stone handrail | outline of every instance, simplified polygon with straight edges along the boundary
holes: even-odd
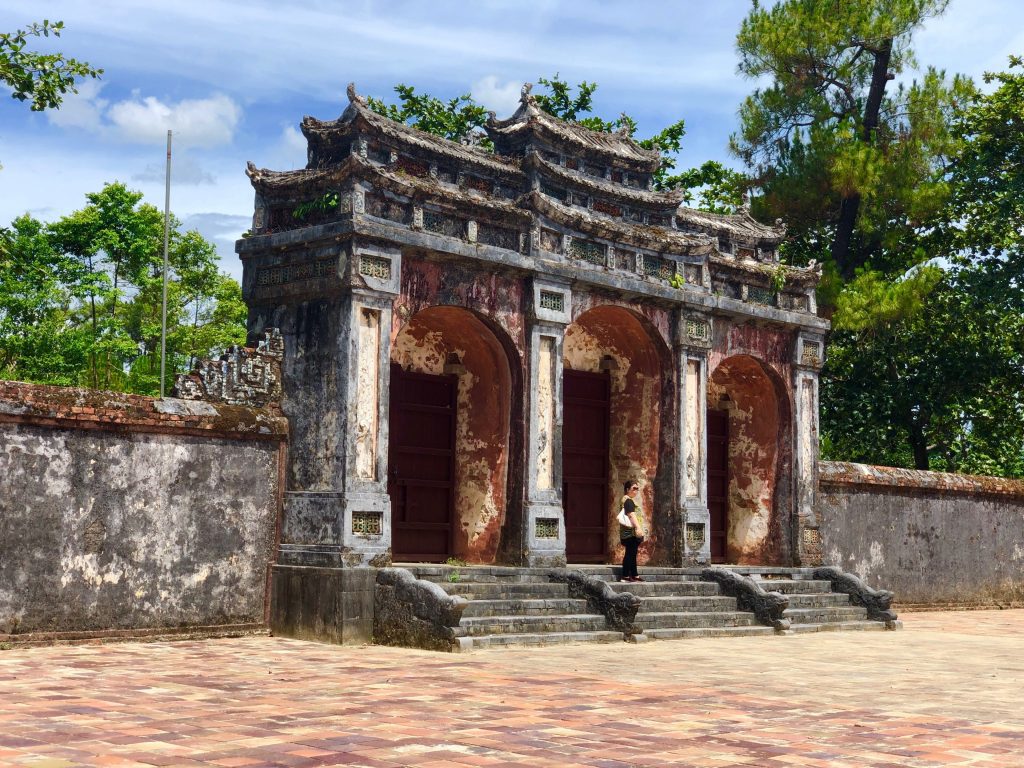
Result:
[[[839,568],[830,566],[815,569],[813,576],[817,579],[830,581],[832,591],[845,593],[849,595],[853,604],[865,607],[867,611],[867,616],[869,620],[885,622],[888,626],[897,620],[897,614],[890,608],[894,595],[891,591],[873,589],[857,576],[843,571]]]
[[[635,617],[641,603],[638,597],[628,592],[616,593],[604,580],[591,576],[579,571],[558,569],[550,571],[549,578],[551,582],[567,584],[570,598],[585,599],[591,611],[604,615],[610,627],[623,632],[625,638],[629,639],[636,635],[642,635],[643,631],[635,622]]]
[[[455,631],[469,602],[462,597],[449,595],[435,583],[415,577],[410,571],[400,568],[382,568],[377,571],[374,602],[373,642],[379,644],[421,648],[429,650],[449,651],[458,650],[459,642]]]
[[[722,593],[727,596],[736,597],[739,609],[753,612],[760,623],[772,627],[778,632],[790,629],[790,619],[784,617],[784,611],[789,607],[789,598],[782,593],[765,591],[759,583],[753,579],[725,568],[711,566],[703,569],[700,579],[717,583]]]

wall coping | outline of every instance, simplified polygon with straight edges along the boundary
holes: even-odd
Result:
[[[64,387],[0,380],[0,423],[8,423],[78,429],[97,429],[109,431],[191,434],[213,437],[283,441],[287,439],[288,425],[278,406],[255,407],[225,403],[155,397],[74,387]]]
[[[819,465],[819,483],[823,486],[849,486],[897,488],[901,490],[942,494],[1000,496],[1024,499],[1024,480],[985,476],[966,475],[867,465],[847,462],[835,462],[821,461]]]

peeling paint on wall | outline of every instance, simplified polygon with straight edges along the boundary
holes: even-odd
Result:
[[[380,312],[363,308],[359,313],[358,340],[358,361],[356,403],[355,465],[357,477],[373,480],[375,476],[377,448],[379,385],[380,322]]]
[[[708,393],[709,407],[728,410],[729,416],[729,502],[726,558],[730,562],[744,564],[761,564],[777,562],[779,547],[776,537],[779,529],[774,494],[776,488],[778,448],[780,440],[780,409],[775,387],[757,360],[744,354],[725,360],[717,366],[709,380]]]
[[[622,551],[614,518],[618,511],[624,481],[634,479],[641,485],[641,506],[648,523],[649,535],[640,552],[639,562],[648,562],[658,545],[659,525],[670,510],[657,508],[656,501],[659,497],[655,484],[663,447],[662,423],[672,424],[670,413],[664,413],[663,381],[672,382],[672,371],[664,369],[664,358],[655,345],[657,337],[633,313],[618,306],[604,305],[594,307],[578,316],[566,331],[564,346],[564,363],[566,368],[579,371],[598,372],[604,360],[610,364],[611,396],[609,483],[607,505],[607,550],[612,561],[621,559]]]
[[[704,461],[702,449],[702,433],[701,428],[704,421],[703,415],[700,411],[701,401],[700,361],[688,360],[686,368],[686,441],[685,492],[688,497],[694,498],[700,496],[699,477]]]
[[[493,331],[471,312],[455,307],[430,307],[409,319],[392,343],[391,360],[409,371],[437,375],[442,374],[449,359],[466,369],[458,377],[455,452],[455,498],[456,532],[453,555],[475,563],[492,563],[497,553],[506,510],[511,402],[511,372],[506,353]]]
[[[553,488],[554,466],[555,399],[555,338],[541,335],[538,353],[538,369],[537,376],[536,409],[538,416],[537,474],[536,485],[538,489],[547,490]]]

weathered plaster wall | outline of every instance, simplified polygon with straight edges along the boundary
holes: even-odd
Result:
[[[825,562],[858,574],[874,587],[892,589],[899,605],[1024,606],[1024,482],[999,478],[966,476],[821,461],[818,512]]]
[[[673,441],[663,432],[673,425],[673,371],[656,325],[642,322],[633,312],[615,305],[597,305],[578,315],[566,331],[563,354],[565,367],[572,370],[595,372],[600,370],[603,357],[611,358],[611,405],[608,516],[608,551],[612,560],[621,560],[622,550],[614,518],[618,511],[624,481],[636,479],[641,485],[641,507],[648,522],[649,536],[640,549],[639,562],[644,563],[658,558],[671,539],[671,479],[666,469],[672,465],[666,454]]]
[[[466,370],[458,376],[455,450],[456,516],[455,555],[470,562],[490,563],[495,559],[505,518],[508,478],[511,401],[511,370],[504,349],[493,332],[471,312],[456,307],[432,307],[422,311],[410,319],[394,339],[391,359],[406,370],[437,375],[444,372],[446,361],[456,362]]]
[[[793,498],[792,483],[793,451],[792,332],[776,326],[719,321],[715,323],[714,342],[709,360],[710,377],[707,401],[709,408],[729,407],[730,413],[730,512],[727,557],[730,562],[749,564],[790,564],[792,557]],[[722,403],[721,395],[730,394],[731,402]]]
[[[286,425],[278,414],[239,407],[2,382],[0,386],[0,635],[170,628],[264,623],[268,566],[272,558],[279,507],[279,470]]]

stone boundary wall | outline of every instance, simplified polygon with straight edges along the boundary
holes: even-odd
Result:
[[[237,633],[267,626],[269,568],[276,548],[288,424],[275,402],[258,407],[230,402],[164,398],[0,381],[0,642],[34,643],[93,638]],[[252,350],[232,350],[233,356],[245,358]]]
[[[818,514],[825,562],[857,574],[873,587],[894,590],[898,610],[919,607],[1024,607],[1024,480],[949,474],[836,462],[820,462]]]

